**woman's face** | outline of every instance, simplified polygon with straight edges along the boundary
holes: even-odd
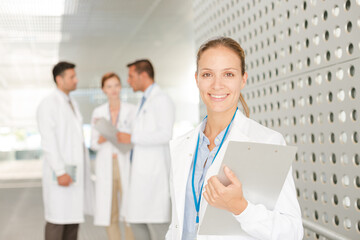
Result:
[[[111,99],[115,99],[119,98],[120,90],[121,90],[121,86],[120,81],[115,77],[113,77],[106,80],[102,89],[103,91],[107,96],[109,100]]]
[[[217,47],[210,48],[203,52],[198,62],[198,71],[195,76],[202,100],[206,106],[208,112],[219,112],[234,111],[238,103],[240,95],[240,90],[245,86],[247,78],[247,72],[243,76],[241,73],[241,61],[238,55],[232,50],[226,47],[219,46]]]

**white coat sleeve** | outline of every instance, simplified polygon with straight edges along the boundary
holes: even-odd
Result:
[[[100,134],[95,128],[95,123],[98,118],[97,115],[96,110],[94,110],[92,114],[91,121],[91,135],[90,148],[94,151],[98,151],[100,148],[100,144],[98,142],[99,136],[100,138]]]
[[[295,186],[292,176],[292,170],[290,169],[280,194],[277,202],[273,211],[268,210],[264,205],[260,204],[255,205],[249,202],[247,208],[239,215],[235,216],[241,225],[242,229],[250,235],[258,239],[269,240],[281,239],[296,240],[301,240],[303,237],[303,229],[300,208],[296,197]]]
[[[56,109],[49,105],[45,102],[42,102],[39,107],[37,113],[37,122],[39,130],[41,137],[41,143],[43,152],[44,160],[48,162],[51,168],[58,177],[66,173],[65,170],[65,166],[64,159],[62,159],[62,154],[60,153],[58,141],[56,135],[57,120],[60,118],[57,115]]]
[[[173,183],[173,178],[172,167],[170,166],[169,184],[170,188],[171,205],[172,211],[172,215],[171,213],[172,219],[176,219],[176,212],[175,199]],[[174,232],[173,232],[175,227],[175,223],[172,221],[171,220],[168,231],[165,237],[165,240],[170,240],[174,239]],[[170,163],[171,165],[171,160]]]
[[[167,144],[171,140],[172,134],[175,115],[174,107],[172,102],[170,98],[164,95],[156,98],[152,100],[151,112],[153,110],[155,115],[156,121],[156,126],[155,130],[148,130],[136,131],[136,130],[132,132],[131,141],[133,144],[144,145],[152,145]]]

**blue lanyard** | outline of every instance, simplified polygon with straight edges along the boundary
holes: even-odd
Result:
[[[202,184],[199,195],[199,199],[197,199],[195,190],[194,179],[196,165],[198,152],[200,135],[200,133],[199,131],[197,142],[195,154],[194,159],[193,169],[192,176],[192,189],[195,207],[197,214],[196,219],[196,223],[199,223],[199,214],[200,206],[202,191],[204,183]],[[222,146],[228,132],[230,126],[233,121],[234,118],[238,109],[239,108],[237,108],[233,116],[231,121],[227,127],[221,142],[217,151],[211,163],[211,165],[214,161],[216,157]]]

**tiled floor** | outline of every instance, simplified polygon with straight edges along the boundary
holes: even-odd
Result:
[[[44,239],[43,235],[44,229],[44,224],[42,196],[41,183],[39,179],[34,179],[30,180],[0,180],[0,240],[40,240]],[[95,227],[91,217],[87,217],[85,223],[80,225],[79,240],[106,240],[107,238],[105,229],[101,227]]]

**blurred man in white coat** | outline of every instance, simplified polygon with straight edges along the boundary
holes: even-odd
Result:
[[[43,158],[43,195],[46,225],[45,228],[45,240],[73,240],[77,239],[79,224],[84,221],[84,213],[91,213],[92,209],[92,186],[90,178],[90,169],[88,152],[84,144],[82,125],[82,118],[76,103],[69,95],[71,91],[75,90],[78,82],[76,75],[74,63],[60,62],[53,67],[53,75],[57,88],[39,104],[37,115],[37,120],[42,142]]]
[[[139,60],[127,65],[129,71],[128,82],[135,92],[140,91],[144,92],[143,97],[138,106],[137,113],[133,123],[131,135],[124,133],[119,133],[118,139],[124,143],[132,143],[134,146],[130,159],[131,163],[130,182],[127,200],[128,206],[125,213],[127,221],[130,223],[136,240],[160,240],[165,238],[170,219],[169,171],[170,156],[169,151],[169,142],[172,136],[174,120],[174,106],[172,101],[168,95],[164,93],[154,81],[154,70],[150,60]]]

